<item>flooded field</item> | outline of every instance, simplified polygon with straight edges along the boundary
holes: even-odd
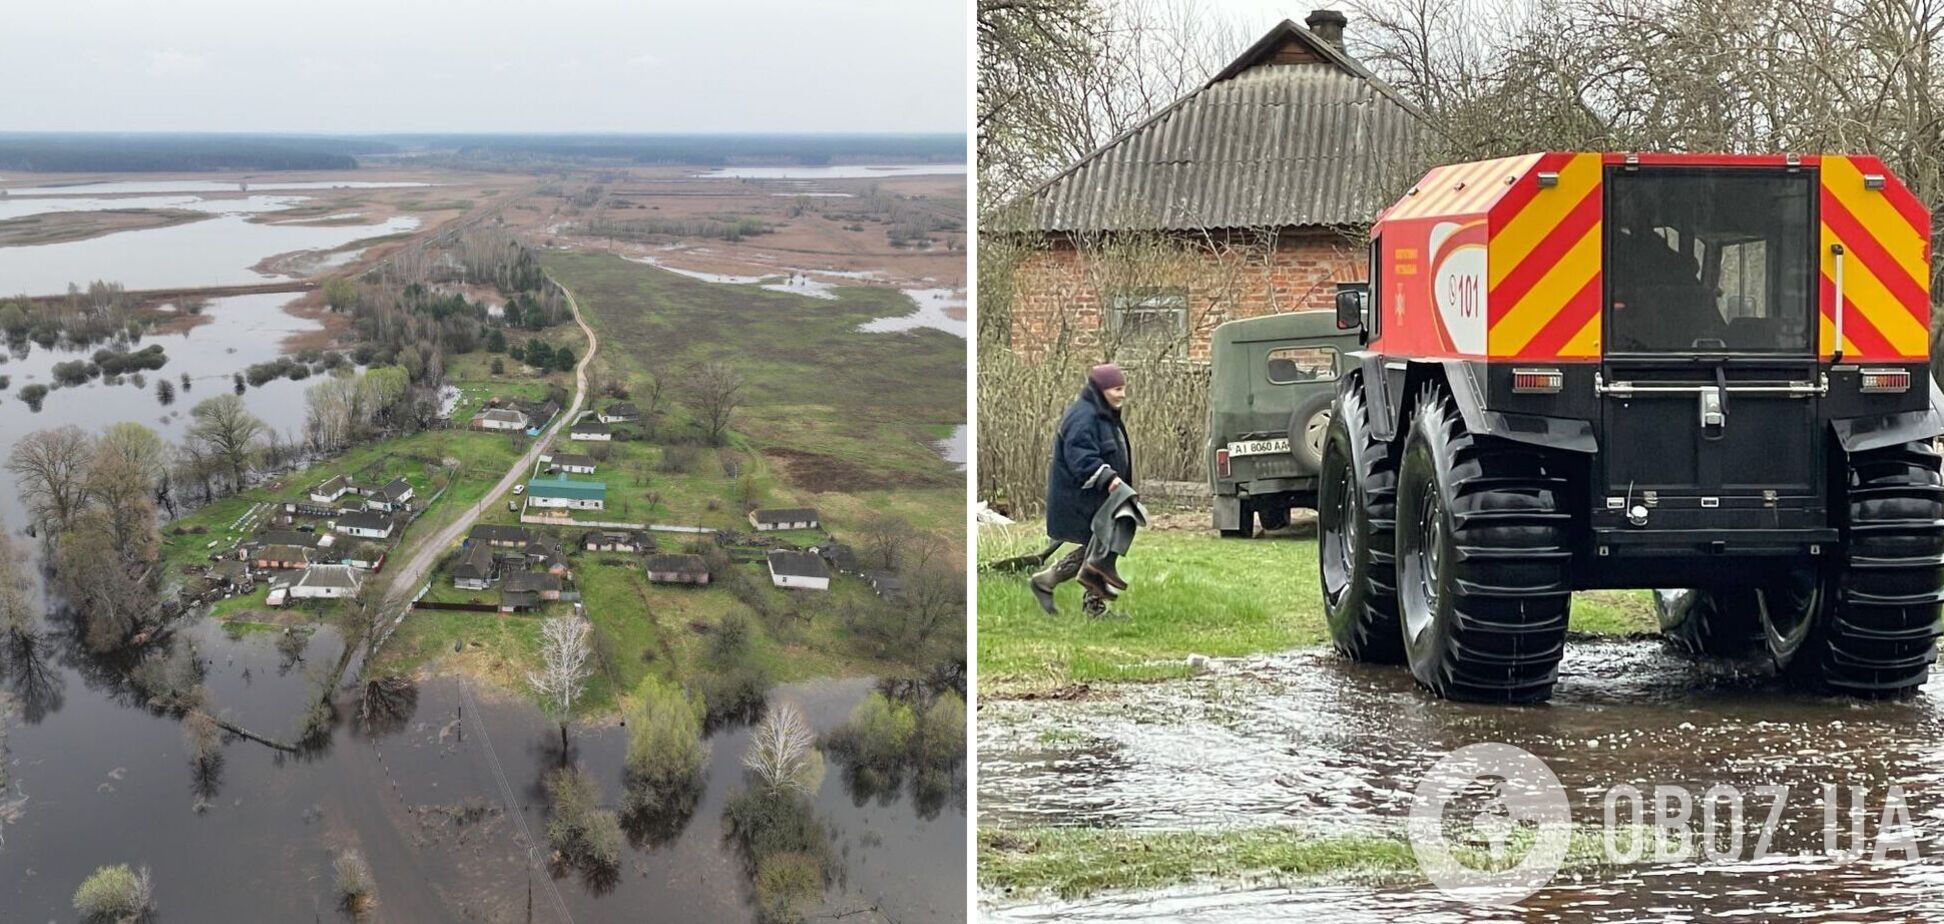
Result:
[[[1439,701],[1420,692],[1401,668],[1356,665],[1323,650],[1218,662],[1210,672],[1186,681],[1118,686],[1078,700],[983,702],[979,725],[981,825],[1073,825],[1165,830],[1281,825],[1312,834],[1401,835],[1414,790],[1429,764],[1456,747],[1486,740],[1516,745],[1544,758],[1568,790],[1577,822],[1597,827],[1609,787],[1682,786],[1696,794],[1722,784],[1752,795],[1757,786],[1788,786],[1768,857],[1599,868],[1564,874],[1520,908],[1495,916],[1456,905],[1423,883],[1356,887],[1196,890],[987,909],[992,920],[1154,920],[1243,921],[1290,917],[1312,920],[1693,920],[1739,915],[1768,920],[1906,919],[1944,900],[1944,714],[1934,684],[1910,703],[1867,703],[1789,693],[1764,666],[1692,661],[1651,640],[1569,643],[1554,701],[1534,709],[1478,706]],[[1871,832],[1890,786],[1899,785],[1918,833],[1919,863],[1847,863],[1824,854],[1822,784],[1865,787]],[[1748,810],[1766,815],[1775,800],[1753,797]]]
[[[79,182],[58,184],[8,187],[3,189],[7,196],[68,196],[76,194],[107,195],[169,193],[209,193],[268,190],[376,189],[422,187],[432,185],[424,182],[394,181],[358,181],[344,180],[300,181],[271,179],[236,181],[172,179],[160,180]]]
[[[5,660],[0,685],[14,697],[7,765],[18,804],[0,832],[0,916],[7,920],[69,920],[73,887],[98,865],[120,862],[151,868],[164,921],[337,920],[330,874],[332,852],[351,846],[365,852],[377,877],[380,921],[635,921],[646,907],[670,920],[751,921],[747,881],[720,821],[725,801],[741,788],[748,727],[720,729],[711,738],[706,790],[692,815],[628,847],[620,874],[612,883],[553,877],[528,861],[547,819],[539,780],[560,761],[556,727],[526,703],[492,698],[451,678],[428,681],[370,732],[352,729],[353,702],[342,701],[332,741],[320,751],[292,756],[230,736],[215,772],[196,771],[185,754],[180,723],[139,703],[112,666],[83,655],[55,628],[37,658]],[[828,912],[863,921],[951,921],[963,913],[963,796],[920,799],[907,786],[890,794],[859,787],[834,764],[813,801],[844,870],[825,895]],[[216,713],[255,732],[284,739],[342,642],[327,629],[293,647],[272,631],[232,638],[207,621],[185,630],[204,662]],[[820,733],[840,724],[873,683],[860,677],[781,686],[770,701],[795,703]],[[607,804],[619,802],[626,731],[612,727],[575,731],[573,759],[603,782]]]
[[[848,179],[904,176],[963,175],[968,173],[968,165],[963,163],[951,164],[934,164],[888,165],[772,166],[724,167],[693,175],[698,178],[714,179]]]

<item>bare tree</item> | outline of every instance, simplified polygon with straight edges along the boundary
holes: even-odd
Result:
[[[529,684],[540,697],[546,711],[560,723],[563,763],[568,748],[568,726],[575,702],[584,694],[587,679],[591,674],[592,624],[576,614],[549,617],[542,625],[541,654],[542,670],[527,673]]]
[[[806,795],[815,791],[821,780],[822,769],[821,760],[815,748],[816,735],[793,704],[783,703],[772,710],[756,728],[743,762],[771,794],[798,792]]]
[[[708,362],[692,367],[688,387],[694,412],[707,430],[709,442],[713,445],[719,445],[732,420],[734,413],[743,403],[742,393],[745,383],[740,373],[726,362]]]
[[[0,522],[0,634],[17,642],[32,639],[36,634],[29,599],[31,583],[26,567],[24,553],[16,547],[4,524]]]
[[[63,530],[86,502],[86,470],[92,459],[94,448],[92,438],[76,426],[68,426],[31,432],[17,443],[8,458],[5,468],[17,476],[20,490],[36,522],[58,533]]]
[[[246,484],[246,476],[257,451],[259,438],[266,429],[265,424],[248,411],[239,397],[232,395],[219,395],[200,402],[191,409],[192,423],[188,431],[188,437],[207,446],[211,455],[229,467],[236,489],[240,490]]]

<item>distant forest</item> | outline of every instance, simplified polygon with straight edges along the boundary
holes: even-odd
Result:
[[[571,163],[721,165],[737,163],[816,165],[844,162],[964,162],[964,135],[763,135],[435,134],[344,136],[89,133],[59,134],[0,133],[0,170],[22,172],[190,172],[232,170],[345,170],[358,168],[360,158],[408,155],[421,163],[512,166]]]

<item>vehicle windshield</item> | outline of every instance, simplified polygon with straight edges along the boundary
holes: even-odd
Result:
[[[1643,170],[1609,173],[1605,275],[1608,301],[1608,352],[1717,352],[1812,353],[1814,348],[1811,227],[1814,179],[1811,173]]]

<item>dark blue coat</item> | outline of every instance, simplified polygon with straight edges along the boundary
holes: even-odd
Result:
[[[1092,518],[1109,493],[1107,487],[1116,475],[1131,486],[1134,482],[1131,443],[1118,411],[1111,408],[1100,391],[1088,383],[1063,415],[1052,448],[1047,485],[1047,531],[1050,538],[1077,543],[1086,543],[1092,532]],[[1112,474],[1100,473],[1104,464]]]

